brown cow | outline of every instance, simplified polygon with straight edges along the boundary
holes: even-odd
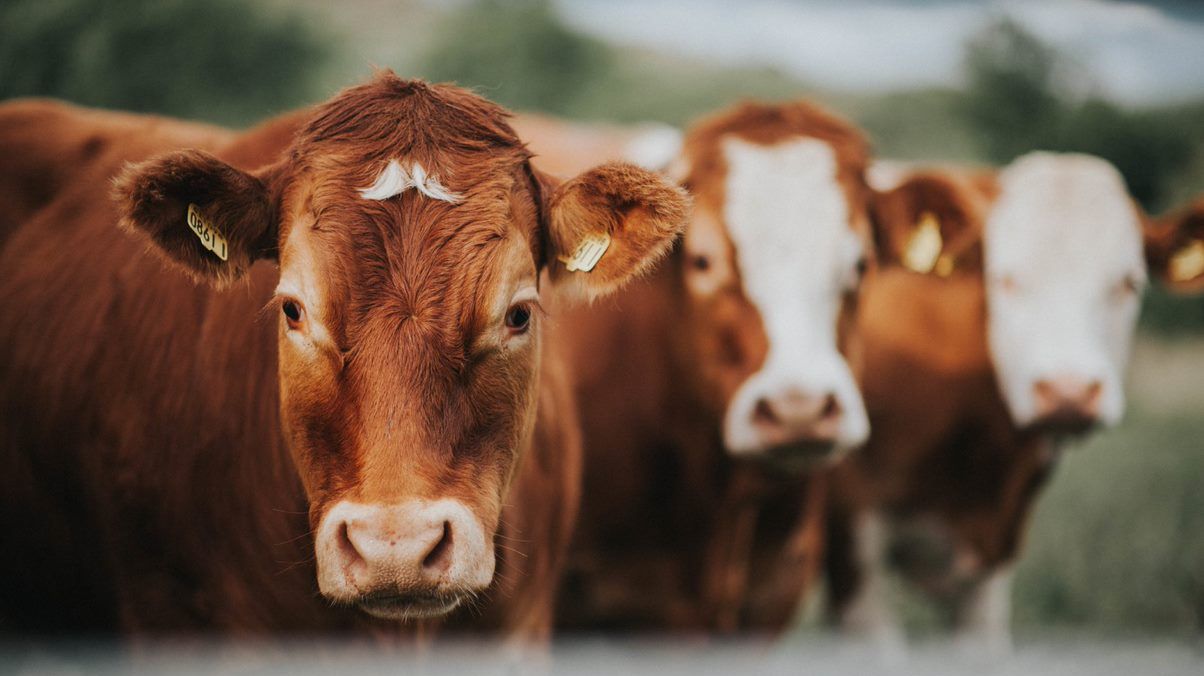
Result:
[[[832,471],[828,567],[832,611],[847,629],[871,635],[894,649],[902,638],[884,599],[888,562],[931,595],[951,606],[959,638],[990,655],[1008,650],[1010,575],[1033,502],[1055,463],[1064,438],[1118,421],[1123,405],[1121,378],[1146,276],[1140,211],[1134,206],[1117,171],[1101,160],[1087,156],[1034,153],[1017,160],[998,175],[920,171],[875,199],[875,218],[882,236],[883,264],[864,284],[857,329],[864,356],[862,385],[873,432],[867,445]],[[947,253],[920,267],[904,265],[908,247],[927,236],[943,242]],[[1150,271],[1165,278],[1166,258],[1149,255]],[[1166,245],[1182,248],[1183,240],[1167,231]]]
[[[242,632],[305,631],[444,616],[459,606],[475,607],[476,623],[525,637],[546,635],[561,555],[573,522],[578,486],[578,437],[564,372],[539,305],[609,293],[665,253],[685,219],[686,198],[664,180],[629,165],[606,164],[562,184],[533,170],[502,109],[458,88],[403,80],[387,72],[318,106],[243,134],[157,118],[88,111],[38,101],[0,107],[1,195],[9,200],[0,265],[0,508],[5,542],[0,622],[5,631]]]
[[[699,630],[779,629],[790,620],[809,579],[797,579],[795,570],[817,571],[821,496],[800,469],[862,443],[867,431],[862,402],[846,357],[843,324],[852,314],[859,277],[867,262],[871,238],[865,212],[867,144],[851,125],[814,105],[745,103],[707,118],[689,130],[678,166],[696,201],[695,215],[680,246],[654,275],[585,313],[575,313],[567,326],[587,447],[582,517],[558,611],[562,626],[572,629]],[[537,165],[547,154],[557,166],[574,167],[559,134],[547,140],[531,125]],[[630,147],[628,138],[609,145],[611,149]]]

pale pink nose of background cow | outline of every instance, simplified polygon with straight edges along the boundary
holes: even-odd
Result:
[[[1087,423],[1098,419],[1102,392],[1102,383],[1098,380],[1069,375],[1060,375],[1037,381],[1034,385],[1037,419],[1045,420]]]
[[[835,443],[838,437],[842,415],[842,410],[834,393],[811,394],[794,387],[787,387],[759,398],[753,409],[753,424],[766,447],[798,443],[817,443],[822,444]]]
[[[444,594],[456,594],[484,589],[491,582],[494,565],[493,555],[478,520],[459,502],[452,500],[429,501],[414,500],[400,504],[374,505],[342,502],[333,507],[323,520],[317,540],[320,589],[329,597],[350,602],[387,597],[428,599]]]

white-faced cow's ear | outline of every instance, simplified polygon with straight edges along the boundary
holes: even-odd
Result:
[[[1146,257],[1151,276],[1178,293],[1204,293],[1204,199],[1200,199],[1188,207],[1158,219],[1147,220],[1144,235]]]
[[[607,163],[562,183],[533,169],[541,194],[541,217],[549,278],[557,292],[575,299],[592,299],[612,292],[634,277],[647,271],[668,252],[684,228],[688,217],[690,202],[686,192],[658,174],[626,163]]]
[[[256,175],[235,168],[204,152],[186,149],[126,167],[114,182],[113,197],[118,203],[121,227],[132,232],[145,233],[163,257],[181,268],[197,280],[223,287],[241,277],[256,259],[275,257],[277,244],[277,216],[270,187],[276,168],[270,167]]]
[[[982,220],[985,216],[986,198],[971,181],[934,172],[912,174],[887,191],[871,191],[869,214],[873,229],[877,259],[882,267],[902,267],[917,273],[948,277],[956,271],[982,270],[981,245]]]

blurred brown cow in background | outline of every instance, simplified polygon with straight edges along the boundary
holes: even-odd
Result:
[[[571,393],[539,305],[607,294],[664,254],[684,223],[687,199],[663,179],[629,165],[608,163],[562,184],[533,169],[502,108],[460,89],[382,75],[319,106],[241,134],[166,119],[86,110],[44,102],[16,102],[0,107],[1,193],[6,199],[0,278],[0,503],[5,541],[0,626],[10,632],[305,632],[370,624],[384,634],[397,631],[383,620],[437,618],[469,605],[474,623],[527,639],[547,636],[560,561],[575,517],[580,458]],[[610,246],[583,259],[582,244],[602,237]]]

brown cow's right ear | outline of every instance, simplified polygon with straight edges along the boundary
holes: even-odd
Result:
[[[1172,290],[1179,293],[1204,293],[1204,197],[1185,209],[1149,222],[1144,233],[1146,259],[1151,275]]]
[[[937,172],[923,172],[914,174],[889,191],[872,193],[870,201],[870,214],[879,264],[883,267],[903,267],[917,273],[948,277],[956,271],[977,271],[982,269],[981,239],[986,199],[974,183]]]
[[[196,280],[224,286],[240,278],[256,259],[275,257],[277,244],[277,216],[268,185],[272,167],[258,176],[237,169],[204,152],[187,150],[167,154],[126,168],[115,181],[113,195],[119,204],[120,226],[127,230],[147,234],[159,252],[168,260],[180,266]]]
[[[685,228],[690,206],[690,196],[663,176],[627,163],[613,162],[596,167],[564,182],[532,169],[540,192],[540,215],[545,251],[545,262],[553,287],[565,297],[590,300],[611,293],[633,278],[645,273],[670,250],[675,240]]]

